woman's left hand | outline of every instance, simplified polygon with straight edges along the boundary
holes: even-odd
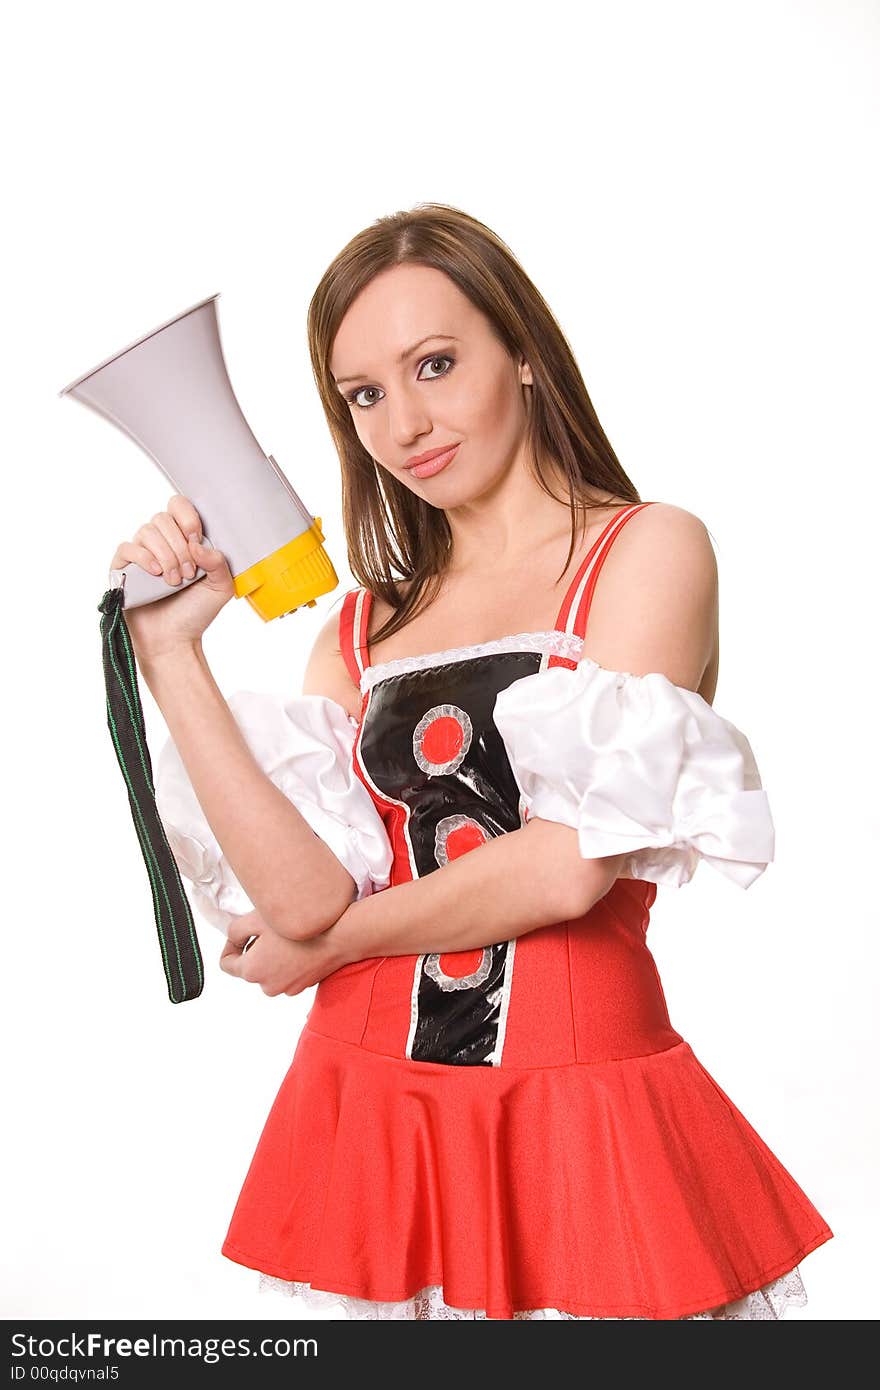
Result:
[[[238,917],[228,928],[227,941],[220,958],[220,967],[224,972],[261,986],[266,995],[275,996],[282,994],[295,995],[316,984],[346,963],[335,946],[331,930],[301,942],[282,936],[270,928],[257,911]]]

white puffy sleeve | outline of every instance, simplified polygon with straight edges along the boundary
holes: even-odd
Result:
[[[253,756],[274,784],[293,802],[314,831],[330,847],[355,880],[354,901],[388,886],[393,854],[384,824],[366,788],[353,772],[352,755],[357,723],[338,702],[319,695],[284,697],[275,694],[238,691],[227,700]],[[232,919],[254,909],[234,874],[202,810],[174,741],[169,738],[159,754],[155,777],[156,805],[179,870],[191,882],[196,905],[207,921],[225,933]]]
[[[620,876],[676,886],[689,882],[702,858],[738,885],[746,889],[774,858],[774,825],[748,738],[695,692],[675,685],[662,672],[639,676],[604,668],[584,657],[576,669],[555,666],[517,680],[497,695],[493,714],[529,816],[562,822],[577,829],[583,858],[626,854]]]

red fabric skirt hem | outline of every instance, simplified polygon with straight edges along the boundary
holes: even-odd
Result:
[[[485,1309],[489,1319],[511,1319],[515,1311],[553,1307],[580,1317],[678,1319],[742,1298],[781,1276],[833,1234],[792,1178],[683,1042],[659,1053],[617,1061],[527,1069],[446,1066],[385,1056],[317,1033],[306,1025],[261,1135],[220,1252],[230,1260],[279,1279],[302,1281],[317,1289],[383,1302],[407,1299],[429,1284],[440,1285],[450,1306]]]
[[[580,1318],[606,1319],[633,1318],[659,1320],[674,1320],[720,1307],[744,1297],[794,1269],[801,1260],[833,1235],[827,1228],[796,1256],[793,1262],[784,1261],[780,1267],[768,1270],[752,1285],[730,1289],[697,1298],[690,1307],[649,1310],[643,1306],[632,1306],[623,1311],[618,1307],[611,1309],[579,1304],[566,1294],[542,1294],[538,1301],[526,1301],[515,1294],[508,1312],[486,1312],[489,1319],[512,1319],[513,1313],[538,1308],[553,1308],[573,1313]],[[458,1291],[455,1297],[449,1296],[441,1274],[427,1277],[416,1286],[403,1292],[397,1290],[365,1293],[362,1285],[347,1284],[337,1280],[319,1283],[309,1272],[271,1269],[225,1241],[220,1252],[233,1262],[279,1279],[308,1283],[315,1290],[384,1302],[399,1302],[413,1298],[421,1289],[431,1285],[443,1288],[445,1301],[449,1306],[468,1310],[483,1307],[482,1296],[475,1291],[470,1295]]]

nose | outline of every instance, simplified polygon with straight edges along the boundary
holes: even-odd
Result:
[[[431,418],[427,411],[423,393],[416,388],[398,387],[393,394],[393,400],[389,394],[387,416],[392,440],[399,449],[407,449],[422,436],[430,434],[432,427]]]

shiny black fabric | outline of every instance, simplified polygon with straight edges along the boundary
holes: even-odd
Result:
[[[540,670],[541,653],[506,651],[388,676],[373,687],[361,734],[360,755],[364,769],[382,795],[409,808],[407,830],[416,877],[421,877],[447,862],[447,837],[464,829],[476,841],[476,826],[486,839],[521,827],[519,793],[500,734],[492,718],[496,695],[514,681]],[[484,949],[482,961],[468,975],[448,976],[441,968],[438,953],[420,956],[411,1049],[412,1059],[466,1065],[489,1065],[497,1043],[505,972],[512,943],[502,942]],[[456,765],[449,770],[428,756],[431,721],[450,717],[464,732],[461,750],[448,760]]]

